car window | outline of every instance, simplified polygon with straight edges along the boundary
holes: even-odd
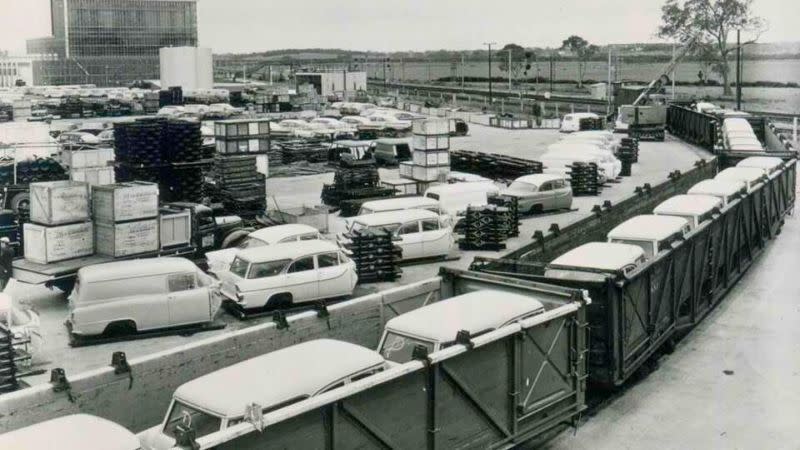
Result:
[[[333,252],[331,253],[326,253],[317,255],[317,259],[318,267],[320,268],[337,266],[339,263],[338,252]]]
[[[539,190],[540,192],[549,191],[553,189],[553,185],[552,182],[545,182],[544,184],[543,182],[539,188]]]
[[[290,236],[282,239],[277,243],[283,243],[294,242],[298,240],[298,236],[294,235],[296,236]]]
[[[432,231],[439,230],[439,223],[437,219],[424,219],[422,222],[422,230],[423,232],[428,231]]]
[[[290,260],[279,260],[277,261],[271,261],[259,263],[253,263],[249,274],[248,278],[253,279],[263,278],[277,275],[281,273],[283,269]]]
[[[556,189],[561,189],[565,187],[565,185],[564,180],[557,180],[552,182],[553,184],[553,188]]]
[[[221,427],[221,418],[204,412],[179,402],[175,402],[163,429],[164,434],[172,438],[176,437],[176,428],[180,425],[191,428],[195,433],[195,437],[201,437],[219,431]]]
[[[229,271],[233,274],[245,279],[250,263],[249,262],[238,257],[234,259],[234,260],[230,266]]]
[[[182,273],[178,274],[172,274],[168,276],[168,287],[170,292],[177,292],[189,290],[196,288],[196,277],[194,273]]]
[[[314,256],[310,256],[299,259],[294,262],[289,266],[288,273],[294,273],[312,270],[314,270]]]
[[[317,233],[308,233],[310,234],[305,234],[300,236],[300,240],[302,241],[313,240],[319,239]]]
[[[403,235],[417,233],[419,232],[419,222],[417,221],[404,224],[398,229],[398,235]]]
[[[413,350],[416,345],[420,345],[426,348],[429,352],[433,352],[435,346],[433,342],[423,340],[409,337],[391,332],[388,332],[380,350],[381,355],[387,360],[401,364],[412,360]]]
[[[267,243],[259,239],[251,237],[246,237],[243,241],[239,243],[236,247],[240,249],[254,248],[258,247],[262,247],[267,245]]]

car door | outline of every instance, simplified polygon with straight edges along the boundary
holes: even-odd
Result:
[[[315,265],[315,257],[312,255],[299,258],[292,262],[287,269],[285,277],[285,282],[286,291],[290,292],[294,303],[298,303],[317,299],[319,296],[319,285],[318,274]]]
[[[405,260],[419,258],[423,256],[423,237],[420,231],[420,226],[419,219],[402,224],[397,231],[397,236],[401,238],[399,245],[403,250],[402,255],[402,259]]]
[[[316,254],[317,261],[319,285],[319,298],[328,298],[351,294],[350,283],[350,278],[347,270],[347,266],[341,264],[338,251]]]
[[[441,227],[438,218],[431,218],[421,220],[421,229],[422,241],[423,257],[432,257],[446,255],[449,253],[453,242],[451,229],[448,227]]]
[[[205,322],[210,320],[210,295],[208,287],[201,286],[198,282],[196,273],[176,273],[167,275],[169,312],[170,322],[172,326],[196,323]]]
[[[554,200],[553,209],[567,209],[571,208],[572,200],[572,193],[570,185],[568,184],[566,180],[557,180],[553,182],[554,188]]]
[[[537,194],[537,203],[542,205],[542,211],[550,210],[554,208],[554,201],[553,194],[554,196],[553,182],[552,181],[548,182],[545,182],[540,185]]]

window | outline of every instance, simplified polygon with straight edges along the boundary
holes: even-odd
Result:
[[[316,240],[319,238],[318,237],[317,233],[309,233],[300,236],[299,240],[304,241],[312,240]]]
[[[537,189],[535,185],[521,181],[513,181],[509,187],[509,189],[523,191],[536,192]]]
[[[277,261],[272,261],[252,264],[248,278],[253,279],[263,278],[277,275],[281,273],[283,269],[290,260],[279,260]]]
[[[540,193],[541,192],[550,191],[553,189],[553,185],[552,182],[545,182],[544,184],[543,182],[539,188]]]
[[[335,389],[343,387],[345,383],[344,381],[340,381],[340,382],[334,384],[326,387],[319,391],[319,393],[322,393],[331,391]]]
[[[337,266],[339,263],[338,252],[331,252],[333,253],[328,253],[317,255],[317,259],[318,267],[320,268]]]
[[[553,188],[554,189],[563,189],[565,186],[565,181],[563,180],[556,180],[552,182]]]
[[[194,289],[196,288],[196,277],[194,273],[183,273],[179,274],[173,274],[168,276],[168,287],[170,292],[179,292]]]
[[[249,128],[248,123],[242,123],[238,124],[238,134],[244,136],[248,136],[249,134]]]
[[[398,231],[398,235],[402,235],[418,233],[420,229],[418,220],[413,222],[407,223],[401,226]]]
[[[365,372],[355,375],[351,377],[350,382],[354,382],[371,376],[382,371],[383,369],[381,368]]]
[[[440,198],[439,194],[433,193],[427,193],[425,196],[432,199],[437,200],[437,201],[441,199]]]
[[[233,274],[242,278],[245,278],[249,267],[249,262],[237,257],[231,264],[229,271]]]
[[[314,270],[314,256],[310,256],[299,259],[294,262],[289,266],[288,273],[293,273]]]
[[[238,128],[236,124],[230,124],[228,125],[227,126],[227,136],[237,136],[238,134]]]
[[[239,243],[235,248],[242,249],[262,247],[267,245],[267,243],[259,239],[251,237],[247,237]]]
[[[176,428],[180,425],[191,429],[195,431],[197,437],[201,437],[219,431],[221,427],[221,418],[206,413],[183,404],[179,402],[175,402],[164,426],[164,434],[173,438],[176,437]]]
[[[381,348],[380,353],[386,360],[398,363],[403,363],[411,361],[413,350],[416,345],[420,345],[426,348],[428,352],[432,352],[434,348],[434,343],[405,336],[391,332],[387,332],[386,337]]]
[[[422,230],[423,232],[428,231],[432,231],[439,230],[439,224],[438,219],[424,219],[422,222]]]

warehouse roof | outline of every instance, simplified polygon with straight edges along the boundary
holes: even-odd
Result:
[[[385,329],[436,342],[449,342],[454,341],[458,332],[462,330],[475,334],[495,329],[509,323],[544,311],[544,305],[535,297],[494,290],[480,290],[439,301],[396,317],[387,322]]]
[[[649,215],[640,215],[627,220],[610,231],[607,236],[609,239],[638,240],[655,240],[659,241],[688,230],[688,221],[680,217]]]
[[[678,195],[668,199],[657,206],[653,211],[654,214],[661,215],[683,215],[700,216],[705,214],[714,209],[722,206],[722,200],[717,197],[708,195]]]
[[[338,251],[339,247],[335,244],[324,240],[308,240],[283,243],[273,245],[240,250],[237,254],[237,256],[251,263],[258,262],[275,261],[285,259],[293,259],[299,257],[318,253]]]
[[[604,270],[614,271],[619,270],[644,258],[644,251],[640,246],[620,243],[596,242],[591,242],[575,248],[553,260],[547,267],[563,266]]]
[[[238,417],[244,415],[247,405],[254,403],[267,408],[298,398],[314,396],[333,383],[360,372],[383,365],[385,361],[377,352],[355,344],[329,339],[319,339],[298,344],[246,360],[195,379],[180,386],[174,393],[175,399],[201,408],[222,417]]]
[[[102,448],[108,450],[136,450],[140,448],[139,439],[132,433],[120,425],[105,419],[85,414],[75,414],[61,417],[25,427],[0,435],[0,448],[7,449],[39,449],[52,448],[60,450],[86,450],[92,448]]]

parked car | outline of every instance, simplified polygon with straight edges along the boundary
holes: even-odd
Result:
[[[598,168],[598,177],[601,184],[605,183],[609,178],[606,171],[608,166],[602,162],[603,158],[595,154],[587,153],[578,153],[566,151],[556,151],[543,154],[539,159],[543,165],[543,173],[548,174],[557,174],[565,177],[569,176],[570,166],[576,162],[580,162],[588,164],[596,164]]]
[[[767,178],[763,169],[752,167],[730,167],[723,170],[716,175],[713,179],[720,180],[740,181],[745,183],[748,192],[752,192],[755,188],[764,182]]]
[[[565,279],[577,281],[604,281],[611,274],[618,274],[629,275],[645,264],[647,259],[641,246],[629,244],[602,242],[591,242],[572,249],[555,259],[548,264],[545,271],[545,277],[556,279]]]
[[[406,131],[410,130],[412,125],[411,121],[406,121],[397,119],[389,115],[379,114],[368,116],[369,121],[383,129],[397,131]]]
[[[442,218],[435,212],[419,209],[407,209],[409,210],[394,211],[370,214],[352,218],[348,232],[367,230],[384,229],[392,232],[398,239],[397,245],[402,248],[402,259],[407,260],[445,256],[451,252],[455,245],[453,231],[446,218]],[[339,237],[340,243],[347,242],[343,235]]]
[[[613,229],[607,234],[608,242],[638,245],[644,250],[645,257],[649,260],[657,257],[663,252],[671,250],[673,244],[683,240],[690,231],[690,226],[687,220],[681,217],[652,215],[638,215],[624,222]]]
[[[441,210],[445,213],[453,217],[463,214],[468,206],[479,206],[488,204],[488,196],[499,194],[500,190],[491,180],[486,181],[471,181],[448,184],[435,185],[428,188],[425,192],[426,197],[439,201]]]
[[[560,131],[563,132],[571,132],[580,131],[580,123],[581,119],[599,119],[598,115],[594,113],[588,113],[572,113],[564,115],[563,119],[562,119]]]
[[[317,339],[298,344],[255,357],[205,375],[183,384],[176,389],[162,423],[140,433],[139,438],[143,450],[167,450],[175,447],[179,425],[191,429],[196,439],[235,425],[244,421],[246,411],[254,404],[259,406],[264,414],[273,412],[378,373],[386,369],[387,364],[377,352],[351,343],[327,339]]]
[[[382,138],[375,141],[373,152],[373,157],[378,165],[396,166],[400,161],[407,161],[411,159],[411,138]]]
[[[456,337],[459,332],[466,331],[473,337],[542,313],[545,309],[542,302],[530,296],[495,290],[479,290],[435,302],[423,307],[397,316],[387,322],[378,347],[380,353],[387,362],[401,364],[410,361],[415,347],[422,345],[430,354],[456,343]]]
[[[612,179],[616,178],[621,171],[622,163],[614,155],[612,151],[606,148],[599,147],[593,143],[587,142],[560,142],[549,146],[548,147],[547,157],[553,154],[566,157],[570,155],[579,155],[577,156],[590,155],[599,157],[598,167],[602,168],[607,178]]]
[[[384,128],[383,124],[372,122],[369,118],[360,116],[344,116],[339,120],[344,123],[354,126],[360,131],[378,131]]]
[[[163,257],[121,261],[87,266],[79,269],[74,289],[69,297],[69,313],[66,325],[73,336],[92,336],[110,332],[138,332],[211,322],[215,317],[220,303],[216,294],[217,283],[190,261],[183,258]]]
[[[511,183],[507,189],[501,191],[500,194],[518,198],[518,207],[521,212],[540,213],[546,211],[572,208],[572,190],[569,182],[563,175],[545,174],[536,174],[520,177]]]
[[[232,261],[234,260],[239,250],[253,248],[262,247],[282,243],[310,240],[322,239],[321,235],[317,229],[309,225],[301,224],[285,224],[260,229],[251,232],[233,247],[223,249],[206,253],[206,258],[208,262],[209,271],[213,273],[220,271],[228,270]]]
[[[34,450],[51,448],[61,450],[140,450],[140,442],[134,434],[118,424],[102,418],[86,414],[72,414],[52,419],[12,431],[0,435],[0,448],[8,450]]]
[[[683,217],[688,221],[691,229],[693,230],[700,226],[703,222],[711,220],[716,212],[717,214],[722,207],[722,201],[720,198],[708,195],[676,195],[666,200],[653,209],[653,214],[660,215]]]
[[[432,211],[438,214],[440,211],[439,202],[431,198],[420,196],[410,196],[408,197],[402,197],[368,201],[363,203],[358,214],[360,216],[376,213],[414,209],[422,209]]]
[[[289,305],[343,296],[351,295],[358,280],[355,263],[335,244],[321,240],[308,240],[240,250],[227,271],[221,271],[216,274],[222,281],[222,295],[243,309]]]

